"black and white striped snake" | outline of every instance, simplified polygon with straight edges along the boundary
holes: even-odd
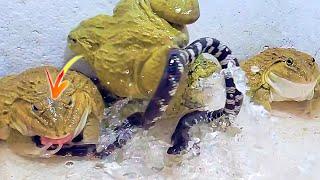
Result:
[[[115,128],[115,132],[119,133],[116,140],[100,152],[94,152],[97,156],[102,157],[108,156],[111,153],[117,148],[121,148],[131,137],[131,135],[123,135],[122,132],[131,132],[130,129],[137,127],[147,128],[151,126],[161,117],[168,107],[169,103],[176,93],[182,75],[187,65],[193,63],[195,59],[197,59],[200,54],[205,53],[213,55],[219,62],[223,70],[226,89],[226,102],[224,108],[212,111],[208,110],[195,110],[185,115],[180,119],[171,139],[173,144],[167,151],[168,154],[178,154],[187,147],[189,139],[188,130],[194,125],[201,123],[208,123],[219,119],[223,117],[227,119],[236,117],[239,113],[243,99],[242,93],[236,88],[232,74],[228,67],[233,66],[239,67],[238,60],[231,55],[232,53],[230,49],[219,41],[213,38],[201,38],[183,49],[172,49],[168,55],[168,59],[165,70],[159,84],[144,113],[140,112],[135,113],[129,116],[124,123]],[[90,145],[86,147],[81,147],[81,146],[69,149],[62,149],[58,154],[63,155],[69,153],[73,155],[84,155],[88,153],[87,151],[94,149],[94,145],[90,146]]]

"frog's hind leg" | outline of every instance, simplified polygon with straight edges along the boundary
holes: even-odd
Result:
[[[226,125],[230,125],[230,118],[237,116],[240,111],[243,99],[243,96],[241,92],[237,90],[231,72],[228,68],[228,64],[232,62],[234,66],[239,66],[237,59],[231,56],[231,50],[226,46],[221,44],[218,40],[210,38],[203,38],[196,41],[187,47],[186,51],[188,55],[189,62],[191,63],[202,53],[208,53],[216,57],[220,64],[224,72],[225,81],[226,89],[226,100],[225,107],[221,109],[214,111],[200,111],[198,110],[187,114],[181,118],[173,134],[171,139],[174,145],[168,149],[167,154],[179,154],[182,150],[186,149],[188,145],[189,137],[188,130],[194,125],[201,123],[209,123],[213,121],[217,124],[226,123]]]
[[[202,38],[189,46],[185,49],[174,49],[170,51],[168,60],[161,80],[156,91],[148,105],[144,113],[135,113],[128,117],[126,121],[115,129],[119,134],[115,142],[108,146],[100,155],[104,156],[108,155],[117,148],[121,148],[131,137],[132,133],[132,128],[137,127],[148,127],[154,124],[166,110],[170,102],[177,90],[181,77],[186,66],[191,63],[202,53],[209,53],[215,56],[219,61],[223,69],[227,69],[229,62],[233,62],[236,66],[240,66],[236,59],[230,57],[231,51],[225,46],[221,45],[218,40],[210,38]],[[235,87],[231,72],[225,71],[225,79],[227,90],[227,101],[224,109],[213,111],[195,111],[190,114],[187,114],[184,119],[180,120],[180,124],[184,124],[191,119],[196,119],[197,117],[206,119],[206,121],[212,121],[224,115],[231,115],[236,116],[239,112],[242,101],[242,95]],[[177,137],[183,133],[178,129],[175,133]],[[174,142],[174,147],[181,146],[178,142]],[[182,141],[186,142],[188,141],[188,137],[185,137]]]

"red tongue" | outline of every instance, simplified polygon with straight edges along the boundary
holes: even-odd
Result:
[[[63,138],[59,139],[53,139],[45,137],[41,137],[41,144],[45,145],[50,144],[58,144],[56,145],[65,144],[71,142],[71,141],[73,137],[73,135],[71,134]]]

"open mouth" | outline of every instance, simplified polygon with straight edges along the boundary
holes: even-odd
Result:
[[[40,156],[43,157],[50,157],[50,156],[55,154],[60,151],[63,147],[65,145],[69,145],[76,142],[80,142],[82,139],[83,130],[86,124],[89,113],[89,109],[86,109],[84,112],[78,125],[74,132],[69,134],[64,137],[56,139],[50,138],[49,137],[37,136],[32,137],[33,142],[40,148]]]

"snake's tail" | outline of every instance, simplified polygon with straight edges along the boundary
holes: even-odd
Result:
[[[187,114],[181,118],[178,124],[172,137],[173,146],[167,150],[168,154],[178,154],[187,147],[189,139],[188,131],[192,126],[201,122],[210,122],[218,119],[223,116],[228,122],[230,118],[233,118],[239,114],[242,104],[243,100],[243,96],[241,92],[236,88],[232,74],[228,67],[230,63],[234,66],[239,67],[239,63],[237,59],[231,56],[231,50],[227,46],[222,44],[217,40],[213,38],[202,38],[187,46],[184,50],[180,50],[180,52],[176,58],[180,59],[188,64],[193,63],[197,59],[199,55],[203,53],[207,53],[213,55],[219,62],[224,72],[225,83],[226,89],[226,102],[224,108],[216,111],[195,111]]]
[[[173,141],[173,146],[168,149],[167,153],[170,154],[179,154],[180,152],[188,147],[188,143],[190,139],[189,136],[189,131],[193,125],[195,125],[201,123],[208,123],[218,119],[224,115],[224,109],[218,109],[220,110],[212,111],[201,111],[197,110],[187,114],[182,117],[179,122],[171,138],[172,143]]]

